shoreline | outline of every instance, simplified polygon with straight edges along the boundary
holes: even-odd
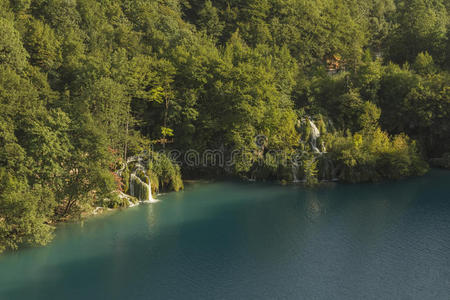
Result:
[[[338,185],[356,185],[361,184],[365,185],[372,184],[376,185],[379,184],[385,184],[394,183],[406,180],[421,178],[428,175],[434,171],[439,171],[450,172],[449,169],[437,167],[432,167],[425,174],[396,179],[390,179],[373,182],[346,182],[334,180],[328,180],[320,181],[316,186],[307,186],[304,181],[291,182],[275,181],[264,181],[238,180],[238,182],[245,183],[260,183],[269,182],[277,185],[289,187],[289,186],[302,187],[306,189],[329,188],[335,187]],[[90,212],[86,212],[78,219],[80,220],[70,219],[55,223],[57,224],[74,221],[75,222],[92,217],[104,215],[105,213],[123,210],[139,206],[143,204],[154,204],[160,202],[157,197],[169,193],[178,193],[175,191],[170,191],[166,193],[158,193],[155,197],[153,201],[138,201],[133,203],[126,207],[109,208],[107,207],[96,207]],[[221,181],[214,179],[190,179],[186,180],[183,180],[183,184],[189,185],[198,184],[207,184]],[[132,196],[122,193],[131,199]]]

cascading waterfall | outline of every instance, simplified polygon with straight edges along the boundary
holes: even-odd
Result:
[[[328,178],[334,181],[339,181],[336,177],[336,169],[333,162],[327,154],[327,151],[323,140],[320,146],[321,148],[320,150],[317,146],[317,140],[320,136],[320,131],[312,120],[308,118],[311,129],[311,147],[314,153],[319,155],[319,158],[322,162],[322,166],[324,169],[322,173],[322,178]],[[332,126],[331,120],[329,120],[330,126]]]
[[[135,156],[137,157],[132,157],[127,159],[127,164],[132,163],[136,163],[134,171],[130,174],[129,189],[129,194],[137,199],[142,202],[152,203],[157,202],[153,197],[152,194],[151,179],[146,174],[146,169],[143,163],[143,158],[139,156]]]
[[[317,158],[322,169],[320,173],[320,177],[324,180],[328,178],[333,181],[337,181],[335,167],[327,152],[324,142],[322,141],[320,145],[318,145],[318,140],[321,136],[320,131],[317,126],[311,118],[307,116],[307,117],[299,121],[299,126],[301,123],[305,124],[309,124],[311,130],[310,135],[308,141],[299,141],[302,143],[309,143],[312,153],[316,155],[316,160]],[[294,163],[292,165],[292,177],[294,183],[303,182],[306,180],[299,180],[298,177],[299,165]],[[328,121],[331,122],[331,120]]]
[[[138,176],[137,175],[137,170],[130,175],[130,195],[137,198],[138,199],[143,202],[154,202],[154,200],[152,196],[151,183],[150,179],[149,177],[145,175],[145,178],[148,183],[144,181]]]
[[[317,140],[320,136],[320,131],[317,127],[315,123],[308,117],[307,119],[311,128],[310,143],[313,153],[322,155],[322,153],[317,146]],[[299,168],[299,166],[297,163],[293,163],[292,166],[292,174],[293,182],[296,183],[302,182],[305,180],[299,180],[297,176]],[[305,119],[303,119],[302,122],[305,122]],[[302,142],[303,144],[303,141],[299,141]]]
[[[317,148],[317,140],[320,136],[320,132],[316,125],[315,124],[311,119],[309,119],[309,123],[311,127],[311,146],[314,153],[319,153],[319,154],[323,153]]]

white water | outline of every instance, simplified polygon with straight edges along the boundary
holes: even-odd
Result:
[[[131,196],[139,198],[139,200],[143,202],[147,202],[151,203],[156,202],[152,195],[151,182],[151,181],[149,177],[145,175],[145,177],[148,181],[148,184],[140,179],[136,174],[137,170],[131,174],[130,177],[130,194]],[[147,190],[148,198],[144,200],[141,196],[142,194],[139,190],[139,194],[136,190],[135,192],[135,187],[136,183],[140,185],[141,186],[145,186]]]
[[[317,140],[320,136],[320,132],[316,125],[315,124],[310,118],[309,121],[311,128],[311,146],[314,153],[321,153],[321,152],[317,147]]]
[[[298,179],[297,175],[299,167],[297,164],[293,163],[292,165],[292,169],[293,181],[295,183],[297,183],[302,182]]]
[[[135,156],[127,159],[127,163],[136,162],[136,167],[130,176],[130,192],[129,192],[131,196],[136,197],[142,202],[148,203],[152,203],[157,202],[152,195],[151,180],[146,174],[146,169],[143,163],[143,158],[139,156]],[[148,198],[146,199],[142,198],[142,191],[135,191],[135,185],[137,184],[140,186],[145,186],[147,190]],[[138,171],[142,171],[147,182],[142,181],[140,177],[136,175]]]
[[[299,124],[303,123],[308,122],[311,128],[311,133],[309,139],[310,146],[313,153],[322,156],[322,154],[326,153],[326,148],[324,143],[323,141],[320,145],[321,149],[318,148],[317,141],[320,136],[321,136],[320,131],[314,122],[310,117],[305,118],[307,119],[302,119],[299,123]],[[305,182],[305,179],[301,180],[299,180],[297,175],[298,173],[299,165],[294,163],[292,165],[292,175],[293,181],[294,183]],[[302,143],[309,142],[307,141],[299,141]]]

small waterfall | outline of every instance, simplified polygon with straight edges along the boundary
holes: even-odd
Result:
[[[298,178],[297,176],[299,168],[299,166],[297,164],[293,163],[292,166],[292,171],[293,181],[294,183],[298,183],[301,182]]]
[[[320,154],[321,152],[317,147],[317,140],[320,136],[320,132],[316,125],[315,124],[311,119],[309,119],[309,123],[311,127],[311,146],[314,153],[316,153]]]
[[[155,201],[152,195],[151,182],[150,178],[146,175],[144,175],[145,178],[147,182],[143,181],[137,174],[137,171],[143,171],[140,169],[138,169],[130,175],[130,195],[137,198],[138,199],[143,202],[147,202],[150,203],[155,202]]]
[[[152,194],[151,179],[148,177],[147,176],[148,180],[148,186],[147,184],[148,190],[148,196],[146,202],[152,203],[157,202],[153,197]]]
[[[129,193],[132,197],[133,196],[135,195],[134,188],[134,181],[132,180],[133,178],[134,177],[130,176],[129,189]]]
[[[127,164],[133,163],[135,164],[134,169],[130,176],[129,187],[129,194],[137,199],[142,202],[151,203],[158,202],[153,198],[152,193],[151,180],[147,174],[147,170],[144,165],[144,161],[143,157],[139,156],[135,156],[127,159]]]

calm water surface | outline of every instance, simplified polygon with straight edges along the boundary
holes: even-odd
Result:
[[[160,202],[141,206],[90,219],[81,223],[64,225],[58,229],[55,240],[48,247],[28,249],[0,256],[0,299],[450,299],[450,172],[434,170],[427,176],[394,183],[367,185],[342,185],[314,190],[265,184],[219,183],[190,185],[184,192],[159,196]]]

